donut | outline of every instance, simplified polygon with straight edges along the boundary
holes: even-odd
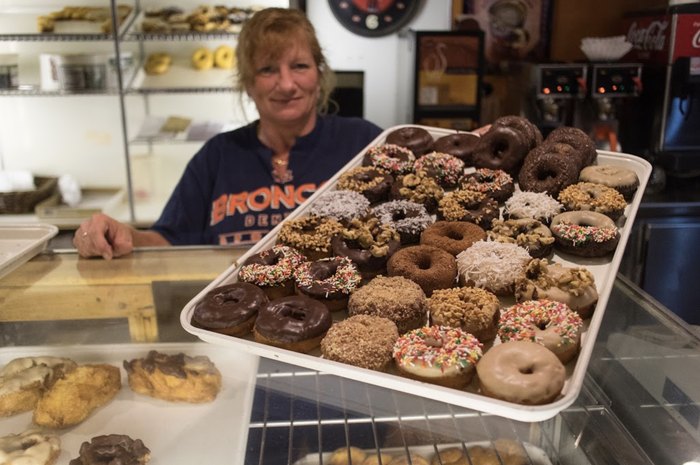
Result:
[[[585,182],[578,182],[567,187],[559,193],[558,199],[568,211],[582,210],[589,211],[593,211],[604,214],[614,220],[616,220],[622,216],[627,205],[623,195],[613,188],[600,184]]]
[[[208,70],[212,68],[214,64],[214,55],[212,51],[204,47],[202,47],[195,50],[192,55],[191,60],[192,65],[195,69],[199,71],[203,71]]]
[[[378,218],[381,223],[390,227],[397,231],[400,237],[401,245],[408,245],[417,243],[420,239],[422,232],[433,223],[433,219],[422,204],[417,203],[406,200],[395,200],[381,204],[372,209],[372,215]]]
[[[342,190],[350,190],[361,193],[369,200],[371,204],[376,204],[387,199],[394,180],[393,176],[377,168],[369,166],[361,166],[352,168],[340,175],[335,189]]]
[[[38,401],[33,414],[33,422],[39,426],[49,428],[64,428],[81,423],[97,409],[111,401],[121,389],[121,376],[119,368],[108,364],[88,364],[79,365],[74,369],[66,373],[47,390]]]
[[[415,329],[400,336],[394,345],[393,356],[397,369],[402,376],[421,381],[458,389],[466,387],[472,380],[475,372],[474,368],[482,355],[482,346],[477,338],[459,328],[455,328],[433,325]]]
[[[128,385],[133,392],[155,398],[173,402],[200,403],[205,403],[213,401],[221,390],[222,382],[221,374],[212,361],[206,356],[189,356],[183,353],[171,354],[162,353],[151,349],[145,357],[124,361],[123,365],[128,377]]]
[[[561,362],[565,364],[574,358],[578,352],[580,345],[581,331],[583,323],[580,316],[564,303],[545,299],[521,301],[501,311],[498,326],[498,336],[502,342],[527,340],[541,344],[557,356]]]
[[[585,132],[580,129],[574,127],[562,126],[551,131],[547,137],[544,143],[561,143],[569,145],[574,149],[572,155],[579,162],[578,167],[579,171],[585,167],[592,164],[596,160],[597,154],[595,143]]]
[[[130,464],[137,465],[143,465],[149,461],[151,452],[139,438],[135,440],[126,435],[120,434],[110,434],[93,437],[88,443],[87,441],[82,443],[79,450],[79,457],[71,460],[68,465]]]
[[[493,341],[496,337],[500,303],[496,295],[483,289],[466,287],[436,290],[427,300],[427,306],[429,311],[431,324],[435,325],[460,328],[473,335],[483,344]]]
[[[501,203],[508,199],[514,192],[514,183],[513,179],[509,174],[502,170],[494,170],[486,168],[478,168],[475,172],[467,173],[460,179],[459,186],[461,190],[470,190],[483,193]]]
[[[526,156],[518,176],[520,190],[536,192],[544,192],[554,197],[564,188],[577,182],[580,169],[572,154],[573,148],[569,145],[557,143],[545,143],[535,148]]]
[[[161,75],[167,72],[170,67],[172,62],[172,58],[169,54],[165,53],[153,53],[149,54],[144,64],[144,69],[147,75]]]
[[[455,256],[468,248],[475,242],[486,239],[486,233],[483,228],[473,223],[464,221],[438,221],[431,225],[421,234],[420,243],[424,245],[431,245],[442,249]]]
[[[232,69],[235,65],[235,59],[236,61],[235,52],[232,46],[224,45],[219,45],[214,51],[214,64],[217,68],[226,69]]]
[[[440,137],[436,139],[431,149],[436,152],[445,153],[449,154],[463,161],[465,165],[472,165],[472,154],[479,138],[476,134],[465,132],[457,132]]]
[[[524,136],[528,146],[528,151],[540,144],[543,140],[542,134],[537,126],[532,123],[526,118],[516,115],[506,115],[498,118],[491,124],[494,126],[501,126],[508,127],[517,131]]]
[[[448,448],[439,450],[431,460],[430,465],[471,465],[472,463],[465,454],[465,450],[461,447],[450,447]],[[482,462],[475,462],[478,464]]]
[[[486,396],[523,405],[542,405],[554,401],[560,394],[564,386],[566,375],[566,371],[564,366],[557,356],[540,344],[529,341],[512,341],[496,345],[487,351],[479,361],[476,368],[479,385],[480,393]]]
[[[412,151],[404,147],[393,144],[382,144],[371,148],[364,154],[362,165],[376,167],[388,172],[395,176],[412,172],[414,163],[416,158]]]
[[[446,193],[444,197],[438,202],[438,211],[437,216],[439,220],[454,221],[464,221],[471,222],[476,224],[484,229],[490,229],[493,221],[499,217],[500,213],[498,202],[482,193],[468,190],[463,190],[459,189],[454,191]]]
[[[308,211],[309,215],[321,217],[329,217],[335,219],[343,224],[347,224],[350,220],[366,216],[369,211],[370,205],[369,201],[365,196],[358,192],[349,190],[334,190],[323,193],[310,207]]]
[[[388,260],[387,269],[389,276],[402,276],[416,282],[423,290],[426,296],[430,296],[436,289],[444,289],[454,286],[457,273],[457,267],[455,257],[448,252],[440,248],[427,245],[415,245],[400,249]]]
[[[318,347],[322,339],[330,327],[332,322],[330,311],[324,304],[314,299],[301,295],[285,297],[271,301],[265,306],[260,311],[253,330],[255,341],[261,343],[297,352],[306,353]]]
[[[0,437],[0,463],[8,465],[51,465],[56,461],[60,453],[61,447],[61,442],[59,436],[51,433],[34,430],[29,430],[22,433],[16,434],[10,434],[6,436]]]
[[[65,373],[73,370],[77,365],[73,360],[61,357],[44,356],[40,357],[21,357],[10,360],[0,371],[0,417],[11,416],[23,412],[33,410],[42,395],[56,380],[61,378]]]
[[[348,316],[362,314],[379,316],[388,318],[396,324],[400,334],[424,325],[427,320],[427,312],[425,304],[426,298],[425,294],[419,285],[409,279],[398,276],[390,277],[378,276],[351,294],[348,304]]]
[[[497,295],[508,295],[513,293],[515,281],[523,272],[531,258],[526,250],[514,244],[497,242],[477,241],[470,247],[457,255],[457,262],[460,284],[485,289]]]
[[[364,451],[354,446],[344,447],[336,449],[330,456],[329,465],[344,465],[361,464],[365,459],[367,455]]]
[[[349,258],[336,256],[322,259],[311,262],[305,262],[297,266],[294,272],[294,277],[296,284],[297,293],[304,295],[324,303],[331,312],[346,309],[349,296],[359,285],[361,281],[361,276],[355,265]]]
[[[575,211],[561,213],[553,218],[550,228],[555,238],[555,248],[567,253],[583,257],[601,257],[613,252],[616,248],[620,237],[619,230],[613,221],[607,216],[600,213],[589,211]]]
[[[455,188],[463,174],[464,168],[464,162],[458,158],[446,153],[435,152],[431,152],[422,156],[415,161],[414,168],[416,172],[424,172],[427,176],[435,179],[442,188]]]
[[[463,465],[531,465],[533,463],[531,458],[526,451],[522,443],[509,439],[499,438],[482,445],[478,444],[467,447],[467,452],[470,462],[466,462],[466,457]],[[455,461],[454,465],[462,465]],[[453,465],[445,462],[444,465]]]
[[[383,224],[376,218],[372,217],[364,221],[354,219],[333,237],[331,242],[333,254],[343,257],[348,257],[357,267],[364,279],[369,279],[385,271],[388,259],[400,248],[400,237],[398,232],[388,225]]]
[[[196,305],[193,311],[191,323],[195,326],[219,333],[234,336],[239,336],[247,334],[251,331],[260,308],[267,304],[269,299],[263,290],[253,284],[246,282],[238,282],[217,287],[208,292]]]
[[[546,260],[534,259],[528,264],[523,275],[515,282],[515,296],[517,303],[530,300],[546,299],[565,303],[583,319],[590,318],[598,300],[598,295],[593,274],[589,270],[579,267],[567,267],[558,263],[550,263]]]
[[[428,213],[435,213],[439,202],[442,198],[444,194],[444,189],[438,184],[436,180],[428,176],[424,172],[413,173],[398,177],[392,185],[390,192],[390,198],[394,200],[406,200],[421,204],[425,207]]]
[[[321,342],[321,352],[322,358],[376,371],[386,371],[392,360],[392,352],[394,344],[399,336],[396,324],[387,318],[371,315],[358,314],[350,317],[336,323],[330,328]]]
[[[637,175],[633,170],[619,166],[607,165],[591,165],[582,169],[579,175],[579,181],[600,184],[610,187],[618,191],[623,196],[626,201],[631,201],[639,185],[639,179]]]
[[[488,240],[515,244],[525,249],[532,258],[540,258],[548,256],[552,253],[555,240],[550,229],[541,222],[537,220],[529,218],[521,218],[523,219],[494,220],[492,227],[487,233]]]
[[[285,220],[277,236],[277,243],[289,246],[296,249],[309,260],[316,260],[321,258],[325,258],[331,255],[331,240],[334,235],[340,232],[343,227],[339,222],[332,218],[321,218],[313,216],[304,216]]]
[[[529,143],[521,133],[507,126],[496,126],[492,125],[486,133],[481,136],[472,154],[473,164],[476,168],[481,168],[500,169],[512,175],[516,175],[523,161],[529,150]]]
[[[434,140],[431,134],[424,128],[416,126],[405,126],[392,131],[386,136],[385,143],[397,145],[404,147],[412,151],[415,156],[419,157],[430,151]]]
[[[254,284],[263,290],[269,299],[273,299],[294,294],[294,271],[306,258],[294,248],[279,244],[271,248],[252,255],[245,260],[238,273],[239,282]]]
[[[503,215],[504,219],[516,219],[531,218],[539,221],[546,225],[551,223],[552,218],[563,211],[563,206],[554,198],[548,194],[542,192],[516,191],[504,204]]]

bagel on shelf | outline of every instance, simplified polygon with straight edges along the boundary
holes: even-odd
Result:
[[[168,53],[158,52],[156,53],[149,54],[144,65],[144,69],[147,75],[162,75],[168,71],[172,63],[172,57]]]
[[[235,52],[234,48],[228,45],[221,45],[215,49],[214,54],[214,63],[217,68],[226,69],[231,69],[235,66],[236,62]]]
[[[209,49],[205,47],[201,47],[196,49],[192,55],[191,61],[194,68],[201,71],[208,70],[212,68],[214,64],[214,56],[213,52]]]

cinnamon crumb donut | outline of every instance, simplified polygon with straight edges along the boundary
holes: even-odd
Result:
[[[348,316],[362,314],[379,316],[388,318],[396,324],[400,334],[424,325],[427,320],[427,312],[425,304],[426,298],[425,294],[419,285],[409,279],[399,276],[390,277],[378,276],[351,294],[348,305]]]
[[[519,188],[525,191],[544,192],[554,197],[564,188],[577,182],[580,170],[578,163],[574,155],[574,150],[570,145],[558,143],[545,143],[538,146],[527,154],[518,175]]]
[[[387,318],[371,315],[358,314],[336,323],[330,328],[321,342],[321,353],[325,359],[331,360],[377,371],[385,371],[391,362],[393,346],[399,336],[396,324]]]
[[[416,282],[423,290],[426,296],[430,296],[435,290],[448,288],[454,285],[457,274],[457,267],[455,257],[442,249],[426,245],[416,245],[400,249],[388,260],[387,269],[389,276],[402,276]]]
[[[417,203],[406,200],[394,200],[382,204],[372,209],[372,214],[378,218],[381,223],[394,229],[399,233],[401,245],[415,244],[420,240],[421,234],[425,229],[433,223],[433,219],[422,204]]]
[[[454,188],[458,183],[464,171],[464,162],[458,158],[446,153],[435,152],[431,152],[422,156],[415,161],[414,168],[416,172],[425,172],[427,176],[434,178],[442,188]]]
[[[621,217],[627,205],[623,195],[613,188],[599,184],[584,182],[578,182],[567,187],[560,192],[557,199],[563,204],[566,210],[571,211],[583,210],[586,211],[593,211],[604,214],[615,220]]]
[[[381,169],[395,176],[412,172],[416,157],[412,151],[404,147],[398,145],[386,143],[372,147],[364,154],[362,166],[370,166]]]
[[[482,343],[492,342],[496,338],[500,302],[496,295],[486,290],[478,288],[462,287],[436,290],[427,300],[427,304],[432,324],[436,325],[460,328],[476,337]]]
[[[527,266],[524,273],[515,283],[515,296],[517,302],[531,300],[546,299],[561,302],[566,304],[584,319],[590,318],[598,300],[598,295],[593,274],[587,269],[580,267],[567,267],[558,263],[550,263],[546,260],[533,259]]]
[[[350,190],[358,192],[365,196],[369,200],[370,204],[375,204],[387,199],[390,190],[394,180],[392,175],[372,166],[362,166],[351,168],[340,176],[336,185],[337,190]]]
[[[315,260],[330,256],[331,252],[331,238],[342,230],[343,226],[337,221],[331,218],[323,218],[312,216],[306,216],[293,219],[287,219],[283,224],[277,236],[277,243],[286,245],[296,249],[310,260]]]
[[[478,142],[479,136],[475,134],[467,132],[457,132],[437,138],[432,146],[432,150],[437,152],[446,153],[456,157],[461,160],[467,165],[472,165],[472,153]]]
[[[546,193],[523,191],[517,191],[504,203],[503,215],[504,219],[516,219],[531,218],[539,221],[546,225],[551,223],[552,218],[563,211],[563,206],[554,198]]]
[[[488,239],[493,241],[502,242],[513,243],[527,250],[531,257],[536,258],[542,258],[550,255],[554,247],[555,240],[549,228],[539,221],[531,218],[524,218],[522,219],[495,220],[487,234]]]
[[[508,295],[513,293],[515,281],[523,272],[531,258],[526,250],[514,244],[482,241],[478,241],[457,256],[457,261],[460,283],[467,286],[483,288],[497,295]]]
[[[500,213],[497,201],[489,197],[482,193],[468,190],[456,190],[446,194],[440,201],[438,205],[438,219],[449,221],[464,221],[471,222],[476,224],[484,229],[490,229],[493,221],[499,217]]]
[[[620,237],[619,230],[613,221],[607,216],[600,213],[589,211],[574,211],[562,213],[554,217],[550,228],[555,238],[555,247],[564,252],[583,257],[601,257],[613,252],[616,248]]]
[[[420,244],[435,246],[447,251],[454,256],[467,249],[474,243],[481,240],[485,240],[487,236],[485,230],[479,226],[473,223],[464,221],[437,221],[426,229],[421,235]]]
[[[358,192],[350,190],[333,190],[322,194],[317,200],[313,202],[308,211],[309,215],[321,217],[329,217],[335,219],[343,224],[347,224],[350,220],[366,216],[370,208],[370,202],[365,196]]]
[[[430,151],[434,141],[432,135],[424,128],[416,126],[406,126],[394,130],[389,133],[386,138],[385,143],[398,145],[406,148],[412,151],[415,156],[419,157]]]
[[[444,189],[438,184],[436,180],[428,176],[423,172],[417,172],[398,177],[391,187],[390,198],[394,200],[407,200],[421,204],[425,207],[428,213],[433,213],[437,210],[438,203],[444,194]]]
[[[515,188],[513,179],[509,174],[502,170],[494,170],[486,168],[479,168],[474,172],[465,174],[460,181],[460,189],[467,190],[471,190],[483,193],[499,202],[503,202],[513,194]]]
[[[389,225],[382,224],[378,218],[370,217],[365,221],[353,220],[345,227],[340,230],[331,240],[332,248],[334,255],[347,257],[354,262],[364,279],[370,279],[386,270],[387,261],[400,248],[400,234]]]

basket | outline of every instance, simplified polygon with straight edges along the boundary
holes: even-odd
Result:
[[[37,187],[35,190],[27,191],[19,191],[0,193],[0,214],[15,214],[30,213],[34,211],[34,208],[38,203],[47,198],[57,191],[58,182],[58,178],[54,177],[42,177],[34,176],[34,182]]]

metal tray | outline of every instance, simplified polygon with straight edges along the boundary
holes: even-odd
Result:
[[[201,343],[163,343],[159,344],[118,344],[110,345],[17,347],[0,349],[0,367],[17,357],[50,355],[70,358],[79,363],[106,363],[120,367],[123,387],[112,401],[95,411],[83,422],[73,427],[54,431],[60,437],[61,451],[56,464],[64,465],[78,456],[80,445],[98,435],[113,434],[125,434],[135,439],[141,439],[151,452],[150,465],[166,464],[171,465],[200,463],[205,450],[206,462],[214,464],[243,463],[248,433],[247,419],[251,410],[259,358]],[[169,354],[183,352],[189,355],[207,355],[219,369],[223,377],[222,389],[214,401],[206,404],[192,404],[169,402],[134,393],[128,386],[126,373],[122,366],[123,360],[144,357],[150,349]],[[17,434],[32,428],[32,412],[25,412],[0,420],[0,435]]]
[[[48,224],[11,224],[7,225],[0,225],[0,278],[9,273],[45,249],[50,239],[57,235],[58,229],[56,226]]]
[[[567,380],[560,396],[554,401],[545,405],[527,406],[486,397],[478,393],[478,383],[475,379],[466,390],[458,390],[412,380],[398,375],[393,371],[383,373],[323,359],[318,351],[306,355],[257,343],[251,337],[231,337],[195,327],[191,324],[191,318],[195,305],[213,288],[236,281],[240,263],[244,263],[249,256],[273,246],[282,223],[276,227],[197,295],[183,308],[180,318],[183,329],[207,342],[228,346],[265,357],[337,375],[456,405],[521,421],[533,422],[549,419],[573,403],[581,390],[595,341],[631,229],[652,167],[647,161],[632,155],[598,150],[597,164],[616,165],[631,169],[639,176],[640,185],[633,199],[626,208],[624,218],[618,221],[620,228],[620,241],[612,257],[589,259],[580,258],[573,262],[555,252],[552,261],[568,266],[584,266],[593,273],[599,295],[597,306],[591,320],[585,320],[580,351],[576,359],[567,364]],[[290,215],[291,219],[304,216],[317,198],[333,188],[341,174],[348,169],[360,165],[365,151],[370,147],[384,142],[388,133],[405,125],[390,128],[384,131],[320,189]],[[449,130],[423,126],[436,138],[454,132]],[[501,299],[502,306],[511,305],[513,300]],[[334,318],[343,317],[334,314]]]

